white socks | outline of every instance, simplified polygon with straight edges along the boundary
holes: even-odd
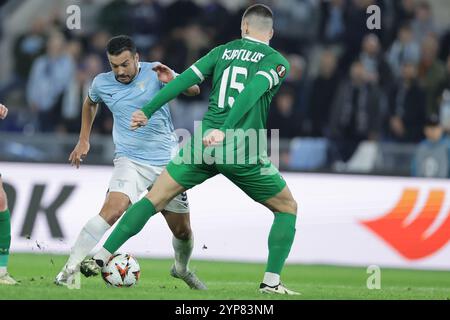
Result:
[[[101,260],[103,261],[103,265],[104,267],[112,255],[114,253],[111,253],[104,248],[103,247],[94,255],[93,259],[96,260]]]
[[[263,282],[265,284],[272,287],[277,285],[280,284],[280,275],[278,274],[273,273],[269,272],[265,272]]]
[[[188,270],[188,266],[189,262],[193,249],[193,244],[194,242],[193,237],[188,240],[180,240],[173,236],[172,240],[172,244],[174,249],[175,257],[175,266],[177,273],[183,274]]]
[[[78,266],[98,243],[109,228],[110,226],[99,214],[88,221],[87,223],[81,231],[71,251],[67,264],[68,268],[74,268]],[[185,273],[188,269],[189,262],[193,249],[194,238],[187,240],[181,240],[174,237],[172,239],[172,243],[175,255],[175,268],[178,273]],[[108,261],[112,254],[102,247],[95,255],[93,259],[101,260],[105,263]]]
[[[2,276],[6,274],[7,272],[7,267],[0,267],[0,276]]]
[[[70,268],[76,268],[85,258],[89,253],[98,243],[106,232],[111,226],[99,215],[97,215],[88,221],[81,231],[73,247],[72,247],[70,256],[66,265]]]

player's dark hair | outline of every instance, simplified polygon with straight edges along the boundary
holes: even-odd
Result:
[[[273,13],[271,9],[267,6],[262,4],[256,4],[251,6],[246,9],[243,15],[243,19],[251,15],[259,16],[260,17],[273,19]]]
[[[128,36],[124,35],[120,35],[114,37],[109,40],[106,49],[109,55],[115,56],[119,55],[123,52],[126,51],[130,51],[133,55],[137,52],[136,46],[132,38]]]

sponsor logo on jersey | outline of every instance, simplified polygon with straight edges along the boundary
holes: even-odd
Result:
[[[222,58],[224,60],[238,60],[257,63],[262,59],[265,55],[259,52],[254,52],[244,49],[225,49],[223,53]]]
[[[286,72],[286,70],[285,66],[284,66],[280,64],[280,65],[277,66],[276,71],[279,76],[280,78],[281,76],[281,78],[285,76]]]

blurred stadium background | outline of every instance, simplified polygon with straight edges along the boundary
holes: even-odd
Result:
[[[448,177],[447,153],[438,151],[430,152],[428,145],[418,146],[426,138],[424,131],[428,116],[437,114],[445,131],[450,130],[450,29],[448,19],[450,4],[444,0],[421,1],[409,0],[285,0],[281,1],[262,1],[272,6],[276,17],[275,25],[276,35],[271,44],[286,55],[292,67],[291,74],[273,103],[268,128],[279,128],[282,140],[280,165],[283,170],[331,172],[350,172],[404,176],[410,175]],[[178,71],[182,71],[214,46],[240,36],[239,23],[243,10],[254,1],[235,0],[231,1],[107,0],[60,1],[54,0],[4,1],[0,1],[1,33],[0,100],[10,108],[10,117],[0,124],[0,160],[16,161],[65,162],[80,125],[80,107],[90,82],[97,73],[110,69],[104,51],[109,36],[124,33],[135,37],[143,59],[163,62]],[[110,164],[112,151],[110,135],[113,121],[107,108],[102,108],[95,124],[89,163]],[[181,98],[173,103],[172,112],[176,127],[192,130],[194,120],[199,120],[207,107],[208,87],[206,83],[199,98]],[[375,3],[381,8],[382,26],[381,30],[368,30],[366,8]],[[67,6],[77,3],[81,8],[81,30],[67,30]],[[48,62],[53,60],[44,73],[33,73]],[[411,167],[416,153],[420,163]],[[430,132],[428,139],[435,139]]]
[[[298,227],[297,248],[291,253],[290,262],[367,265],[371,264],[416,268],[450,269],[450,246],[449,185],[450,81],[450,2],[445,0],[274,0],[257,2],[269,4],[275,13],[275,36],[270,45],[285,54],[291,65],[291,73],[272,103],[268,129],[280,129],[280,166],[300,205],[301,218]],[[105,53],[106,42],[112,35],[129,34],[136,40],[142,60],[161,61],[180,73],[215,46],[240,36],[240,20],[244,9],[257,1],[233,0],[86,0],[72,1],[50,0],[0,0],[0,101],[9,107],[9,117],[0,123],[0,167],[13,211],[13,250],[30,251],[44,249],[48,252],[66,252],[84,223],[100,209],[111,170],[114,147],[111,140],[112,118],[107,106],[101,107],[94,125],[90,154],[79,172],[69,167],[67,158],[78,139],[82,101],[94,76],[110,69]],[[270,218],[221,177],[190,192],[193,226],[197,242],[194,258],[263,261]],[[209,83],[203,83],[201,95],[193,98],[180,97],[170,104],[175,127],[193,130],[195,120],[200,120],[207,107]],[[152,225],[152,235],[133,240],[128,249],[143,255],[168,257],[172,252],[167,228],[160,219],[162,232]],[[70,30],[66,27],[67,7],[75,3],[81,7],[81,30]],[[368,30],[366,8],[374,4],[381,8],[381,30]],[[220,191],[221,197],[208,197],[212,189]],[[159,244],[148,251],[149,238]]]

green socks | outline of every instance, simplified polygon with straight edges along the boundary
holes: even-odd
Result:
[[[9,254],[9,250],[11,241],[11,232],[10,213],[8,209],[6,211],[0,212],[0,267],[7,267]]]
[[[289,254],[295,235],[295,231],[296,215],[288,213],[281,213],[274,213],[275,217],[270,232],[268,240],[269,254],[266,272],[274,273],[279,275]]]
[[[148,198],[144,197],[144,198],[137,202],[132,206],[126,212],[103,246],[108,252],[113,253],[117,251],[128,239],[140,232],[152,215],[156,214],[156,210],[151,202]]]

